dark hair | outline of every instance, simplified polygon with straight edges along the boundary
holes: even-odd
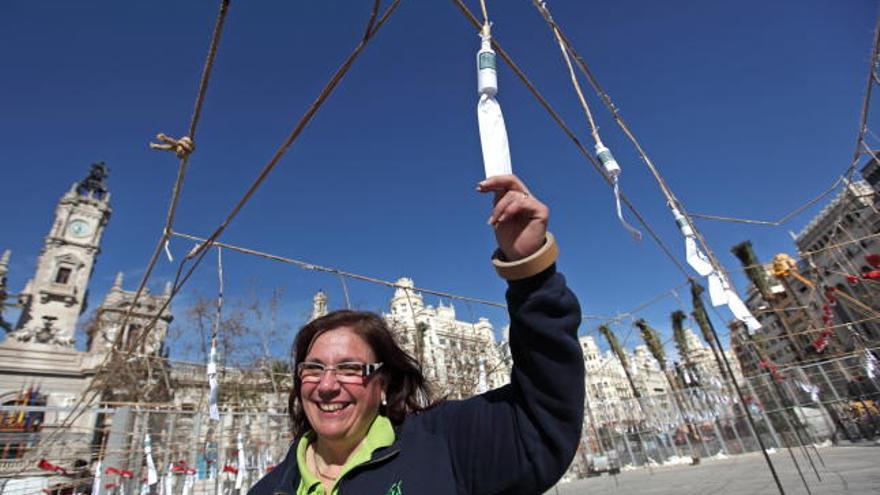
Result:
[[[393,424],[398,425],[410,414],[424,410],[431,406],[431,394],[421,368],[417,361],[399,346],[384,319],[375,313],[361,311],[337,310],[310,322],[300,329],[294,341],[292,350],[293,364],[293,385],[288,404],[294,437],[298,437],[311,429],[300,399],[301,381],[295,368],[297,363],[304,361],[313,342],[323,333],[342,327],[348,327],[369,345],[376,357],[377,362],[384,363],[376,374],[384,377],[386,384],[386,404],[381,412],[390,419]]]

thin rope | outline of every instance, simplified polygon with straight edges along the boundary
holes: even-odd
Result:
[[[860,149],[864,143],[864,139],[867,128],[867,120],[870,109],[870,102],[872,95],[872,90],[875,83],[879,84],[876,78],[876,71],[877,65],[880,60],[880,17],[879,15],[875,24],[873,43],[869,65],[865,90],[865,94],[861,110],[856,142],[852,161],[847,174],[848,179],[851,179],[861,155]]]
[[[378,22],[373,23],[374,14],[371,14],[371,20],[369,24],[373,24],[373,28],[368,34],[355,48],[300,121],[289,137],[265,167],[244,196],[208,241],[186,257],[179,265],[173,288],[167,299],[139,337],[129,347],[137,346],[153,329],[160,316],[193,273],[195,269],[202,261],[207,248],[222,232],[255,191],[288,148],[298,136],[306,124],[317,111],[350,67],[367,43],[396,9],[400,0],[394,0],[384,12]],[[170,236],[170,223],[166,221],[166,228],[163,234],[163,238],[157,246],[136,297],[141,293],[160,253],[166,236]],[[184,163],[180,168],[172,197],[172,206],[169,210],[168,218],[172,221],[180,191],[186,159],[182,159]],[[223,0],[221,7],[221,15],[215,28],[215,39],[219,40],[219,34],[228,0]],[[195,255],[199,255],[188,271],[184,274],[183,269],[187,261]],[[197,100],[197,109],[193,120],[197,122],[203,96]],[[102,394],[102,390],[94,390],[90,401]],[[109,353],[99,369],[104,369],[111,356]],[[83,400],[93,387],[94,381],[83,393]],[[203,77],[203,89],[207,84],[207,78]],[[63,429],[67,420],[60,425]],[[52,445],[50,441],[47,448]],[[375,8],[379,3],[374,3]],[[76,417],[83,413],[79,412]],[[214,54],[215,50],[209,53]]]
[[[176,179],[172,189],[171,199],[163,231],[146,268],[127,313],[123,318],[120,328],[124,328],[130,318],[131,313],[136,307],[162,251],[166,246],[172,227],[188,162],[188,155],[181,158]],[[213,31],[208,55],[205,62],[200,83],[195,102],[194,112],[190,122],[188,134],[192,140],[195,135],[202,107],[207,91],[208,83],[221,37],[223,25],[228,11],[229,0],[221,0],[220,7]],[[90,392],[94,392],[93,396],[88,400],[89,405],[100,393],[93,388],[100,372],[104,369],[112,357],[112,353],[108,353],[99,366],[98,372],[83,392],[72,411],[45,440],[47,446],[46,451],[51,447],[55,439],[55,432],[61,432],[65,427],[69,427],[83,412],[76,413],[76,409],[82,405]],[[123,332],[119,332],[114,340],[113,349],[119,347],[121,336]],[[21,469],[14,474],[21,474]]]
[[[594,117],[585,98],[569,55],[569,50],[561,36],[560,32],[549,11],[544,0],[532,0],[535,6],[544,17],[554,35],[567,68],[571,82],[587,120],[597,151],[605,147],[604,153],[610,153],[602,142]],[[624,219],[621,207],[619,179],[620,172],[619,165],[612,169],[604,168],[606,175],[610,176],[615,202],[617,217],[626,230],[638,241],[642,238],[641,232],[631,225]]]
[[[244,194],[235,205],[222,222],[208,238],[194,253],[190,253],[190,258],[208,247],[220,236],[274,169],[280,160],[296,140],[357,59],[369,42],[399,5],[400,0],[393,0],[379,20],[375,21],[376,10],[379,3],[375,1],[368,25],[373,25],[372,30],[368,31],[341,65],[321,91],[284,141],[271,158],[264,166]]]
[[[349,293],[347,285],[344,276],[340,275],[338,276],[343,292],[345,304],[346,309],[351,309],[351,305]]]
[[[411,290],[454,300],[467,301],[487,306],[506,309],[505,304],[477,298],[469,297],[447,292],[418,287],[409,288],[398,283],[369,276],[343,270],[333,267],[316,264],[296,259],[260,251],[224,242],[216,241],[214,245],[245,254],[293,265],[305,270],[329,273],[342,277],[394,288],[411,289]],[[202,243],[206,242],[206,239],[185,233],[173,232],[173,236]]]
[[[739,223],[743,223],[756,225],[775,226],[783,225],[807,209],[811,207],[832,193],[843,181],[845,177],[842,176],[837,178],[833,184],[827,189],[815,197],[776,220],[760,220],[694,213],[690,214],[694,218]]]
[[[394,0],[386,9],[381,17],[374,24],[372,12],[370,17],[373,28],[366,37],[362,39],[334,74],[330,80],[322,89],[319,95],[299,121],[288,137],[261,171],[246,192],[218,228],[202,243],[196,246],[182,261],[178,267],[172,291],[162,309],[166,308],[188,280],[203,260],[208,248],[213,245],[218,238],[263,182],[287,150],[299,136],[307,124],[326,100],[375,34],[384,24],[400,3],[400,0]],[[154,318],[147,327],[146,333],[152,330],[158,318]],[[185,263],[194,260],[184,274]]]

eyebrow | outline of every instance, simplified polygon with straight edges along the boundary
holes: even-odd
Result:
[[[362,363],[368,363],[368,360],[364,360],[359,358],[351,357],[345,357],[337,361],[337,363],[355,362]],[[319,358],[307,358],[303,362],[314,362],[322,364],[327,364]]]

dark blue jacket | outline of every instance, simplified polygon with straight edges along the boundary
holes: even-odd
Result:
[[[555,271],[555,265],[542,273],[521,281],[510,282],[507,296],[510,318],[510,346],[514,364],[510,384],[464,401],[445,401],[430,410],[409,416],[396,430],[396,443],[374,453],[370,461],[355,468],[344,476],[339,485],[340,495],[385,495],[397,482],[402,495],[497,494],[540,494],[553,485],[567,469],[577,449],[581,431],[585,388],[583,357],[576,335],[581,313],[577,299],[566,286],[563,276]],[[251,488],[249,495],[295,494],[300,480],[294,442],[283,462]]]

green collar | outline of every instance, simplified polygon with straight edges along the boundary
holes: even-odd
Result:
[[[381,415],[377,415],[370,427],[363,443],[349,458],[343,467],[330,495],[338,494],[338,481],[354,468],[370,460],[374,450],[392,445],[395,440],[395,435],[393,427],[389,419]],[[316,440],[314,431],[310,431],[300,439],[297,446],[296,459],[301,478],[296,495],[324,495],[323,485],[317,475],[308,469],[305,456],[308,445]]]

